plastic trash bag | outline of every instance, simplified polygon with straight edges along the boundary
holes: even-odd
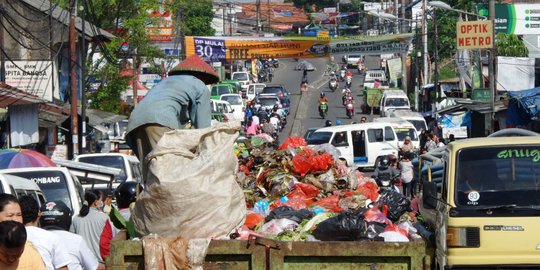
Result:
[[[379,188],[376,183],[375,181],[364,181],[358,185],[357,190],[372,201],[376,201],[379,196],[379,191],[378,193]]]
[[[329,196],[318,201],[313,204],[321,207],[328,211],[333,212],[340,212],[344,210],[339,206],[340,197],[336,194]]]
[[[266,143],[273,143],[274,141],[274,140],[270,135],[263,133],[262,134],[258,134],[256,135],[251,137],[251,145],[256,147],[259,146],[260,146]]]
[[[246,220],[244,224],[246,226],[250,229],[252,229],[256,227],[257,225],[265,220],[265,217],[257,213],[251,213],[246,216]]]
[[[304,146],[307,146],[307,144],[303,137],[291,136],[285,140],[283,144],[280,145],[278,149],[281,150],[283,150],[289,148],[289,147],[296,148]]]
[[[313,154],[310,149],[304,149],[292,158],[293,167],[293,171],[298,174],[302,176],[308,173],[313,172],[327,171],[334,163],[334,159],[330,155],[326,153],[319,155]]]
[[[368,239],[375,240],[379,240],[384,241],[384,239],[379,236],[379,235],[385,231],[386,225],[387,224],[384,224],[376,222],[370,222],[366,223],[368,224],[366,231],[366,235]]]
[[[318,188],[313,185],[299,182],[295,185],[295,189],[298,188],[302,190],[305,194],[307,196],[310,198],[313,198],[319,195],[320,191]]]
[[[364,214],[365,220],[372,223],[374,222],[382,224],[389,224],[393,223],[377,208],[379,207],[372,207],[374,208],[369,208]]]
[[[334,188],[335,182],[335,178],[333,173],[332,170],[330,170],[325,173],[320,175],[319,176],[319,183],[321,184],[322,188],[325,192],[329,192],[333,190]]]
[[[291,207],[287,206],[281,206],[271,211],[269,215],[266,217],[265,221],[268,222],[274,219],[280,219],[284,218],[300,223],[305,219],[309,219],[313,217],[313,213],[307,209],[303,209],[297,210]]]
[[[381,194],[378,203],[384,205],[388,206],[388,212],[387,216],[392,222],[396,222],[404,213],[411,210],[410,205],[410,201],[403,194],[390,190],[384,190]]]
[[[335,216],[327,219],[319,224],[313,232],[313,236],[322,241],[354,241],[368,238],[367,237],[366,232],[367,224],[361,212],[351,212],[347,211]]]
[[[259,231],[259,233],[260,233],[267,236],[275,236],[282,233],[286,231],[294,231],[298,225],[298,223],[289,219],[283,218],[281,219],[274,219],[264,224]]]
[[[398,232],[392,231],[387,231],[389,232],[384,232],[378,235],[381,237],[383,237],[385,242],[409,242],[409,241],[408,237],[407,237],[402,234]]]
[[[324,152],[329,154],[336,160],[338,160],[340,156],[341,158],[341,153],[339,149],[337,149],[334,145],[328,143],[317,145],[316,145],[309,147],[318,152]]]

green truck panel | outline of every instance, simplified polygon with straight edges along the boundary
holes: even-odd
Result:
[[[244,240],[213,240],[210,244],[205,261],[204,269],[235,270],[264,270],[268,269],[277,270],[334,269],[338,270],[359,269],[404,269],[430,269],[433,250],[427,246],[424,241],[415,241],[408,243],[391,243],[366,241],[354,242],[278,242],[261,238],[253,238],[248,241]],[[144,261],[141,241],[113,241],[111,245],[111,255],[107,261],[108,270],[133,269],[144,269]]]

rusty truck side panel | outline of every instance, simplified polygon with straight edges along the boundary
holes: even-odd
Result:
[[[415,270],[430,269],[433,250],[427,246],[423,240],[406,243],[391,243],[366,241],[356,242],[279,242],[258,238],[247,241],[241,240],[212,240],[207,253],[204,269],[217,270],[263,270],[270,269],[274,270],[335,269],[343,270],[354,269],[376,269],[380,270],[389,269]],[[142,245],[142,241],[113,241],[111,245],[111,255],[107,260],[108,269],[115,270],[134,269],[144,269],[144,261]]]

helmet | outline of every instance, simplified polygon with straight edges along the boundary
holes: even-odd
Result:
[[[395,162],[397,162],[397,157],[395,155],[391,154],[390,153],[387,157],[390,163],[391,164]]]
[[[42,205],[40,209],[41,211],[40,223],[42,228],[48,229],[59,229],[69,231],[72,219],[71,215],[71,211],[69,207],[65,203],[61,201],[49,201]]]
[[[388,168],[390,164],[390,162],[387,156],[383,157],[379,162],[379,169],[384,170]]]
[[[332,121],[330,120],[326,120],[325,124],[325,128],[326,127],[332,126]]]
[[[321,92],[320,95],[320,97],[325,97],[325,93],[323,92]]]
[[[128,208],[131,203],[136,201],[138,183],[136,182],[130,181],[128,182],[124,182],[118,186],[114,192],[114,195],[119,208]]]
[[[341,125],[342,123],[343,122],[339,119],[336,120],[336,125]]]

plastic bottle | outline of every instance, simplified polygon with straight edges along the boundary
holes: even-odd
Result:
[[[265,217],[270,213],[269,204],[266,200],[261,200],[257,202],[256,202],[253,209],[254,212],[259,214]]]

